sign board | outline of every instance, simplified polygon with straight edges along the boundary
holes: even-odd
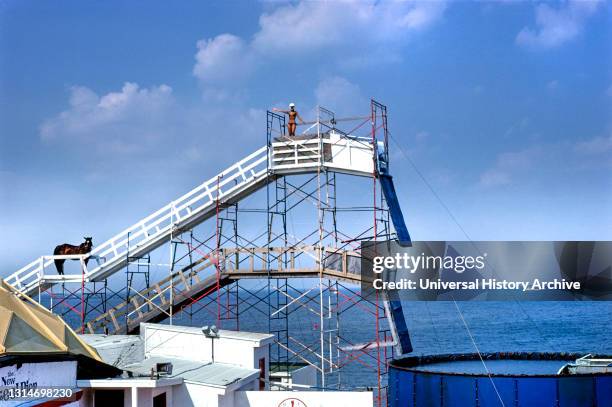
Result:
[[[373,393],[369,391],[358,392],[342,391],[238,391],[234,393],[234,399],[235,405],[247,407],[336,407],[343,406],[360,407],[371,407],[373,404]]]
[[[0,368],[0,405],[5,406],[12,406],[23,405],[26,400],[31,400],[31,398],[20,397],[14,399],[15,390],[25,390],[62,389],[76,389],[76,379],[77,361],[62,361],[60,362],[34,363],[26,363],[7,366]],[[39,401],[50,399],[47,397],[41,397]]]

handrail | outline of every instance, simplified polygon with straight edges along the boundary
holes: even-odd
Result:
[[[127,228],[94,248],[88,255],[107,258],[106,262],[91,270],[86,270],[85,274],[88,279],[94,278],[96,274],[102,272],[106,264],[125,256],[128,250],[132,250],[160,236],[164,235],[176,224],[198,214],[198,211],[214,204],[217,199],[222,199],[230,193],[236,191],[238,186],[243,186],[266,173],[267,153],[267,147],[262,147],[256,151],[190,191]],[[5,278],[20,291],[26,291],[42,279],[44,269],[52,264],[53,260],[43,256]],[[235,185],[226,186],[235,181]]]
[[[191,298],[187,294],[193,285],[203,282],[216,280],[216,264],[218,264],[221,278],[228,278],[244,276],[261,272],[256,266],[254,259],[258,259],[262,267],[267,267],[267,258],[256,255],[269,253],[290,254],[289,266],[285,268],[279,264],[274,267],[270,267],[273,274],[280,273],[292,274],[298,277],[306,273],[318,272],[319,247],[314,245],[303,246],[282,247],[222,248],[217,259],[214,252],[175,272],[152,285],[137,292],[135,296],[114,306],[86,323],[89,332],[93,333],[112,324],[115,333],[122,329],[126,325],[118,322],[119,318],[127,318],[127,325],[133,325],[150,315],[156,309],[161,313],[168,315],[166,309],[170,306],[171,296],[167,294],[172,290],[174,301],[180,301]],[[350,273],[348,269],[348,257],[361,255],[357,252],[331,247],[323,247],[324,254],[323,259],[327,258],[327,254],[334,254],[343,255],[340,270],[323,268],[323,273],[331,277],[340,278],[350,278],[354,281],[359,280],[361,274],[355,273]],[[313,264],[309,267],[295,267],[295,258],[302,253],[314,253]],[[236,254],[248,255],[247,268],[242,268],[230,260]],[[211,269],[215,271],[207,275],[201,275],[205,271]],[[152,311],[141,311],[146,307],[150,307]]]
[[[141,255],[149,252],[162,244],[165,238],[175,230],[183,227],[187,229],[208,218],[217,201],[226,200],[263,185],[262,181],[269,179],[269,171],[275,175],[284,175],[297,172],[304,173],[311,172],[322,166],[326,166],[333,171],[344,171],[351,174],[371,176],[371,172],[373,147],[347,136],[340,135],[342,143],[332,143],[328,138],[304,139],[297,139],[272,143],[269,155],[267,145],[261,148],[199,185],[195,188],[130,226],[94,248],[88,256],[104,260],[90,270],[83,264],[83,273],[85,281],[94,281],[105,278],[120,269],[127,261],[127,254]],[[62,280],[44,281],[45,269],[53,264],[53,256],[41,256],[7,277],[6,281],[21,292],[29,293],[38,288],[40,283],[52,284]],[[342,159],[336,160],[336,154],[344,154]],[[334,149],[333,154],[329,155],[328,149]]]

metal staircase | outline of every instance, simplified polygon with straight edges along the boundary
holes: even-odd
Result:
[[[336,119],[333,113],[318,106],[317,120],[296,137],[288,138],[284,116],[268,111],[267,116],[267,144],[223,171],[82,255],[42,255],[5,279],[18,291],[29,296],[38,293],[38,301],[48,301],[51,309],[76,313],[83,333],[128,334],[138,332],[141,323],[170,321],[180,312],[192,323],[195,312],[216,310],[217,325],[234,320],[238,330],[238,308],[249,301],[254,311],[262,301],[267,306],[268,332],[274,334],[277,366],[289,368],[290,356],[315,366],[321,372],[321,382],[325,388],[325,375],[340,369],[340,351],[347,353],[343,365],[364,355],[375,358],[379,377],[384,370],[387,347],[395,345],[395,353],[401,355],[412,351],[407,326],[399,299],[386,293],[371,299],[349,289],[339,289],[341,282],[369,283],[361,273],[361,256],[355,242],[366,239],[376,240],[398,238],[401,244],[410,245],[410,239],[390,173],[386,107],[372,100],[370,116]],[[370,178],[373,188],[373,205],[364,208],[374,216],[367,230],[357,236],[346,236],[336,228],[336,173]],[[267,194],[267,231],[253,239],[238,237],[237,219],[239,201],[263,188]],[[359,305],[375,319],[377,328],[384,319],[389,325],[389,337],[384,329],[377,329],[376,340],[355,344],[341,337],[339,320],[343,305],[345,311]],[[287,199],[293,194],[291,208],[307,200],[316,201],[319,234],[289,240],[287,229]],[[318,316],[319,344],[301,343],[289,330],[290,308],[304,307]],[[150,264],[150,253],[165,244],[170,246],[170,260],[169,269],[159,281],[150,281],[147,269],[145,287],[132,281],[132,276],[138,273],[142,258],[147,268]],[[216,217],[216,234],[194,244],[193,229],[199,224]],[[319,279],[319,293],[293,288],[286,281],[299,277]],[[72,274],[58,275],[53,261],[59,259],[80,261],[79,271]],[[268,279],[260,294],[244,288],[238,280],[250,279]],[[347,135],[336,127],[337,121],[358,121]],[[125,268],[125,284],[118,292],[108,287],[122,276]],[[292,186],[290,176],[307,174],[304,185]],[[187,247],[188,253],[176,260],[177,247]],[[367,137],[354,137],[359,128],[367,131]],[[217,248],[207,254],[198,251],[199,247]],[[55,295],[52,287],[60,284],[62,295]],[[184,232],[190,232],[191,243],[182,240]],[[337,249],[341,245],[354,247],[356,251]],[[180,269],[174,268],[186,259],[189,265]],[[305,351],[316,357],[316,361],[302,356]],[[195,251],[204,256],[198,260],[191,258]],[[378,401],[384,389],[378,381]],[[319,303],[319,310],[312,309],[310,302]],[[222,224],[229,221],[229,233]],[[304,246],[314,240],[317,246]],[[90,298],[94,304],[88,309]]]
[[[300,139],[271,140],[269,146],[264,146],[210,179],[94,248],[88,255],[62,256],[43,255],[6,278],[7,282],[21,292],[28,295],[45,290],[55,284],[65,282],[91,282],[102,281],[126,266],[129,257],[143,256],[165,243],[173,235],[190,229],[209,218],[215,216],[217,205],[222,206],[232,204],[253,193],[278,177],[291,174],[310,173],[327,170],[362,176],[373,176],[374,149],[370,139],[353,137],[332,130],[325,133],[301,136]],[[57,275],[53,263],[58,258],[81,260],[82,274]],[[83,260],[88,257],[96,261],[89,263],[89,269]]]
[[[163,279],[149,287],[138,292],[127,301],[120,303],[85,324],[88,333],[99,333],[120,334],[137,332],[141,322],[157,322],[162,321],[203,297],[239,279],[267,276],[268,272],[276,277],[284,278],[317,277],[321,271],[324,276],[334,279],[356,283],[361,283],[361,270],[353,265],[360,263],[351,260],[360,256],[357,252],[323,247],[323,253],[319,255],[319,248],[314,246],[294,247],[222,249],[218,252],[202,258]],[[268,250],[275,256],[288,256],[288,267],[269,270],[267,266]],[[319,269],[318,258],[323,259],[323,267]],[[234,260],[241,259],[239,264]]]

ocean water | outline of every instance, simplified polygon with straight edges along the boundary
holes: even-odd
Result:
[[[603,354],[612,354],[612,302],[457,302],[404,302],[403,307],[414,350],[411,355],[486,352],[569,352]],[[327,375],[326,386],[349,388],[367,388],[376,386],[378,377],[375,352],[337,352],[332,345],[333,362],[342,365],[341,369]],[[340,315],[339,334],[341,346],[366,343],[376,339],[375,317],[362,307],[354,306]],[[308,304],[312,307],[292,307],[288,320],[291,342],[295,349],[302,349],[298,342],[312,349],[320,349],[319,316],[312,312],[319,310],[317,304]],[[240,330],[267,332],[269,324],[263,312],[250,310],[243,312],[240,323]],[[215,322],[198,312],[188,321],[185,313],[182,321],[195,325]],[[381,358],[390,358],[394,356],[390,348],[381,349]],[[334,321],[324,321],[326,330],[336,328]],[[233,328],[231,321],[221,321],[222,327]],[[326,353],[329,352],[329,333],[325,338]],[[174,322],[181,324],[181,317]],[[332,341],[336,336],[332,330]],[[309,354],[305,350],[302,355]]]
[[[421,366],[415,368],[415,370],[425,372],[437,372],[467,374],[479,374],[481,375],[489,373],[494,375],[498,374],[509,375],[522,375],[526,374],[555,375],[568,362],[564,360],[486,360],[486,370],[481,361],[477,359],[460,361],[456,360],[444,362],[431,363]]]
[[[403,302],[404,313],[414,349],[411,355],[487,352],[557,352],[612,354],[612,302],[473,302]],[[353,304],[347,292],[341,305],[342,311],[339,318],[324,319],[324,327],[327,332],[324,337],[325,357],[329,359],[330,343],[333,363],[342,367],[326,375],[326,387],[350,389],[376,388],[378,375],[376,351],[366,352],[359,351],[349,352],[337,351],[338,347],[368,343],[376,340],[376,320],[370,307],[363,304]],[[310,361],[318,361],[307,349],[319,351],[321,342],[319,308],[318,304],[304,297],[299,300],[304,306],[290,305],[287,320],[290,346]],[[270,327],[282,328],[285,320],[268,321],[268,304],[247,292],[240,295],[240,318],[238,327],[235,320],[220,320],[220,328],[260,332],[268,332]],[[174,316],[173,323],[177,325],[201,326],[216,323],[217,307],[204,299],[192,307],[193,313],[183,311]],[[64,316],[73,327],[80,326],[79,318],[71,311]],[[392,347],[380,348],[382,360],[394,358]],[[295,299],[300,295],[299,291],[290,293]],[[384,322],[380,327],[383,331],[387,326]],[[300,361],[299,357],[294,356],[289,359]],[[273,350],[271,358],[277,356]]]

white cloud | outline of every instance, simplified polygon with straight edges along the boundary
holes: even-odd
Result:
[[[82,163],[72,162],[73,166],[83,166],[82,170],[92,172],[93,179],[108,177],[111,173],[139,169],[146,174],[156,174],[174,170],[192,169],[197,164],[201,170],[200,158],[206,156],[206,164],[213,171],[218,170],[228,163],[225,158],[240,145],[240,152],[246,154],[265,142],[254,123],[264,121],[265,113],[244,105],[232,103],[233,109],[229,109],[226,103],[209,103],[201,100],[190,106],[180,104],[174,99],[171,88],[166,85],[143,88],[134,83],[125,83],[121,89],[101,95],[86,87],[76,86],[70,89],[68,108],[43,122],[39,128],[40,139],[50,147],[61,148],[67,156],[84,158]],[[227,143],[226,135],[232,135],[233,143]],[[217,152],[211,156],[210,151]]]
[[[432,1],[428,2],[416,1],[390,2],[362,1],[345,1],[327,2],[301,2],[294,5],[286,5],[260,17],[260,31],[255,34],[252,47],[263,53],[280,52],[293,52],[302,53],[331,46],[346,45],[356,48],[362,47],[368,43],[391,40],[396,41],[404,38],[407,34],[424,29],[440,18],[445,10],[446,4],[442,1]]]
[[[420,143],[421,142],[425,142],[430,139],[430,135],[429,132],[422,130],[423,131],[419,131],[415,136],[415,140]]]
[[[323,79],[319,82],[314,92],[317,104],[330,109],[340,116],[361,111],[368,106],[367,100],[362,94],[359,86],[350,82],[345,78],[338,76],[334,76]]]
[[[212,39],[197,41],[197,48],[198,50],[195,56],[196,63],[193,69],[193,75],[206,84],[214,84],[223,81],[227,83],[235,82],[251,70],[250,61],[251,55],[246,43],[240,38],[231,34],[222,34]]]
[[[411,1],[389,2],[346,0],[324,2],[303,1],[277,7],[271,12],[262,14],[259,19],[259,29],[249,41],[228,33],[198,41],[193,73],[205,86],[216,87],[229,85],[246,76],[256,67],[281,61],[286,64],[299,60],[305,60],[315,52],[329,52],[329,63],[343,66],[362,64],[365,54],[371,58],[374,53],[380,64],[399,60],[394,50],[386,48],[382,53],[378,46],[383,42],[387,45],[399,44],[411,34],[425,29],[441,18],[446,7],[446,1]]]
[[[480,178],[480,185],[487,187],[491,187],[495,186],[506,185],[511,182],[511,178],[509,174],[499,169],[492,169],[483,173]]]
[[[126,82],[119,92],[111,92],[100,96],[87,87],[77,86],[70,89],[69,108],[56,116],[43,122],[40,128],[41,140],[48,142],[67,142],[71,144],[88,145],[100,151],[111,151],[117,153],[130,152],[150,145],[161,137],[165,126],[165,120],[174,103],[172,88],[166,85],[155,86],[150,88],[140,88],[138,84]]]
[[[612,135],[606,137],[600,136],[584,141],[576,143],[575,150],[580,153],[592,155],[597,154],[608,154],[612,153]]]
[[[480,175],[480,185],[486,187],[492,187],[511,184],[518,173],[523,173],[531,168],[536,160],[542,153],[542,148],[535,146],[520,151],[503,153],[497,156],[495,165]]]
[[[482,173],[478,184],[483,187],[492,187],[531,182],[537,182],[550,175],[550,169],[555,169],[553,176],[556,181],[561,182],[567,177],[575,176],[577,172],[582,171],[607,169],[612,166],[612,135],[593,137],[580,142],[574,142],[566,140],[561,140],[557,142],[536,144],[522,150],[501,153],[497,157],[493,166]]]
[[[536,28],[524,27],[518,34],[516,38],[517,44],[534,48],[551,48],[559,46],[573,39],[580,34],[587,19],[596,12],[599,7],[603,2],[590,0],[571,0],[566,2],[561,6],[557,8],[552,7],[548,4],[541,4],[537,5],[535,10],[536,16]]]

